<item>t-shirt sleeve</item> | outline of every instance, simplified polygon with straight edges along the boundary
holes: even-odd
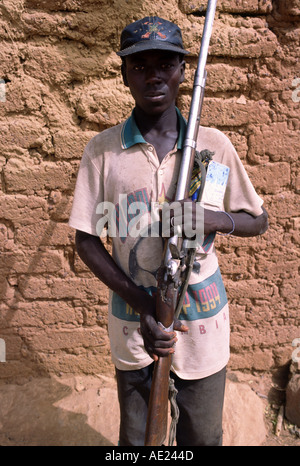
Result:
[[[228,139],[225,145],[221,164],[222,163],[230,168],[229,177],[224,199],[224,210],[228,212],[233,212],[244,211],[256,217],[262,214],[262,208],[263,200],[256,192],[242,163],[234,147]]]
[[[71,212],[69,220],[69,225],[74,228],[92,235],[97,236],[97,221],[99,220],[99,216],[97,213],[97,207],[103,200],[103,177],[99,165],[96,166],[91,153],[91,148],[94,145],[90,142],[86,147],[83,154],[78,173],[77,178]]]

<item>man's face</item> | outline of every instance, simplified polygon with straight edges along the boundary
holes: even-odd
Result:
[[[137,107],[141,108],[145,113],[153,116],[161,114],[165,111],[172,105],[174,105],[177,97],[179,86],[184,81],[184,76],[185,62],[180,59],[179,55],[165,51],[157,51],[151,50],[127,56],[125,64],[122,70],[125,85],[129,87]]]

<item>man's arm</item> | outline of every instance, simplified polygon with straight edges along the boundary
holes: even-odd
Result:
[[[117,292],[121,298],[125,300],[136,312],[140,313],[145,306],[145,301],[147,297],[144,292],[137,287],[122,271],[117,265],[105,247],[100,238],[77,230],[76,233],[76,248],[79,256],[88,267],[94,274],[98,278],[113,291]]]
[[[204,208],[204,235],[217,232],[225,234],[232,232],[233,236],[246,237],[260,236],[268,230],[268,214],[262,206],[262,214],[256,217],[244,211],[240,211],[235,213],[228,212],[229,216],[222,211],[215,211]],[[181,227],[181,231],[191,231],[196,232],[198,227],[196,203],[189,199],[175,202],[166,209],[165,214],[169,217],[163,217],[162,223],[166,229],[167,234],[174,235],[175,231],[171,224]],[[170,221],[170,210],[174,212],[174,220]],[[176,208],[179,204],[181,204],[181,208]],[[165,232],[163,229],[163,234],[165,237]]]
[[[145,343],[145,347],[147,351],[153,359],[157,359],[157,356],[163,356],[174,351],[172,348],[176,340],[176,334],[173,332],[168,333],[161,330],[158,326],[155,319],[155,299],[132,282],[126,275],[117,265],[103,244],[100,238],[81,231],[76,230],[76,248],[79,256],[92,272],[109,288],[116,293],[138,313],[140,314],[141,326],[141,332]]]
[[[229,213],[234,222],[234,230],[232,234],[235,236],[244,237],[252,237],[261,235],[267,231],[268,227],[268,215],[266,210],[262,206],[263,213],[259,216],[255,217],[243,211],[235,213]],[[232,220],[227,215],[222,212],[216,212],[205,209],[204,214],[204,232],[207,234],[216,231],[225,234],[231,232],[233,228]]]

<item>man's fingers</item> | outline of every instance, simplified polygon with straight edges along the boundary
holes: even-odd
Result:
[[[174,330],[182,332],[186,332],[190,329],[180,321],[176,319],[174,322]]]
[[[158,348],[160,349],[154,348],[147,348],[146,346],[146,349],[151,358],[155,361],[159,360],[158,359],[158,357],[166,357],[169,355],[174,353],[176,349],[172,348],[166,349]]]

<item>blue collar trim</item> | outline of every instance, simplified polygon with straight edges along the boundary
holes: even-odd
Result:
[[[134,110],[131,115],[124,123],[121,132],[121,143],[122,149],[128,149],[133,146],[137,144],[142,143],[147,144],[140,131],[136,123],[134,115]],[[177,107],[176,106],[176,110],[179,122],[179,136],[177,142],[177,149],[181,150],[183,148],[183,144],[186,131],[186,127],[187,125],[186,121]]]

